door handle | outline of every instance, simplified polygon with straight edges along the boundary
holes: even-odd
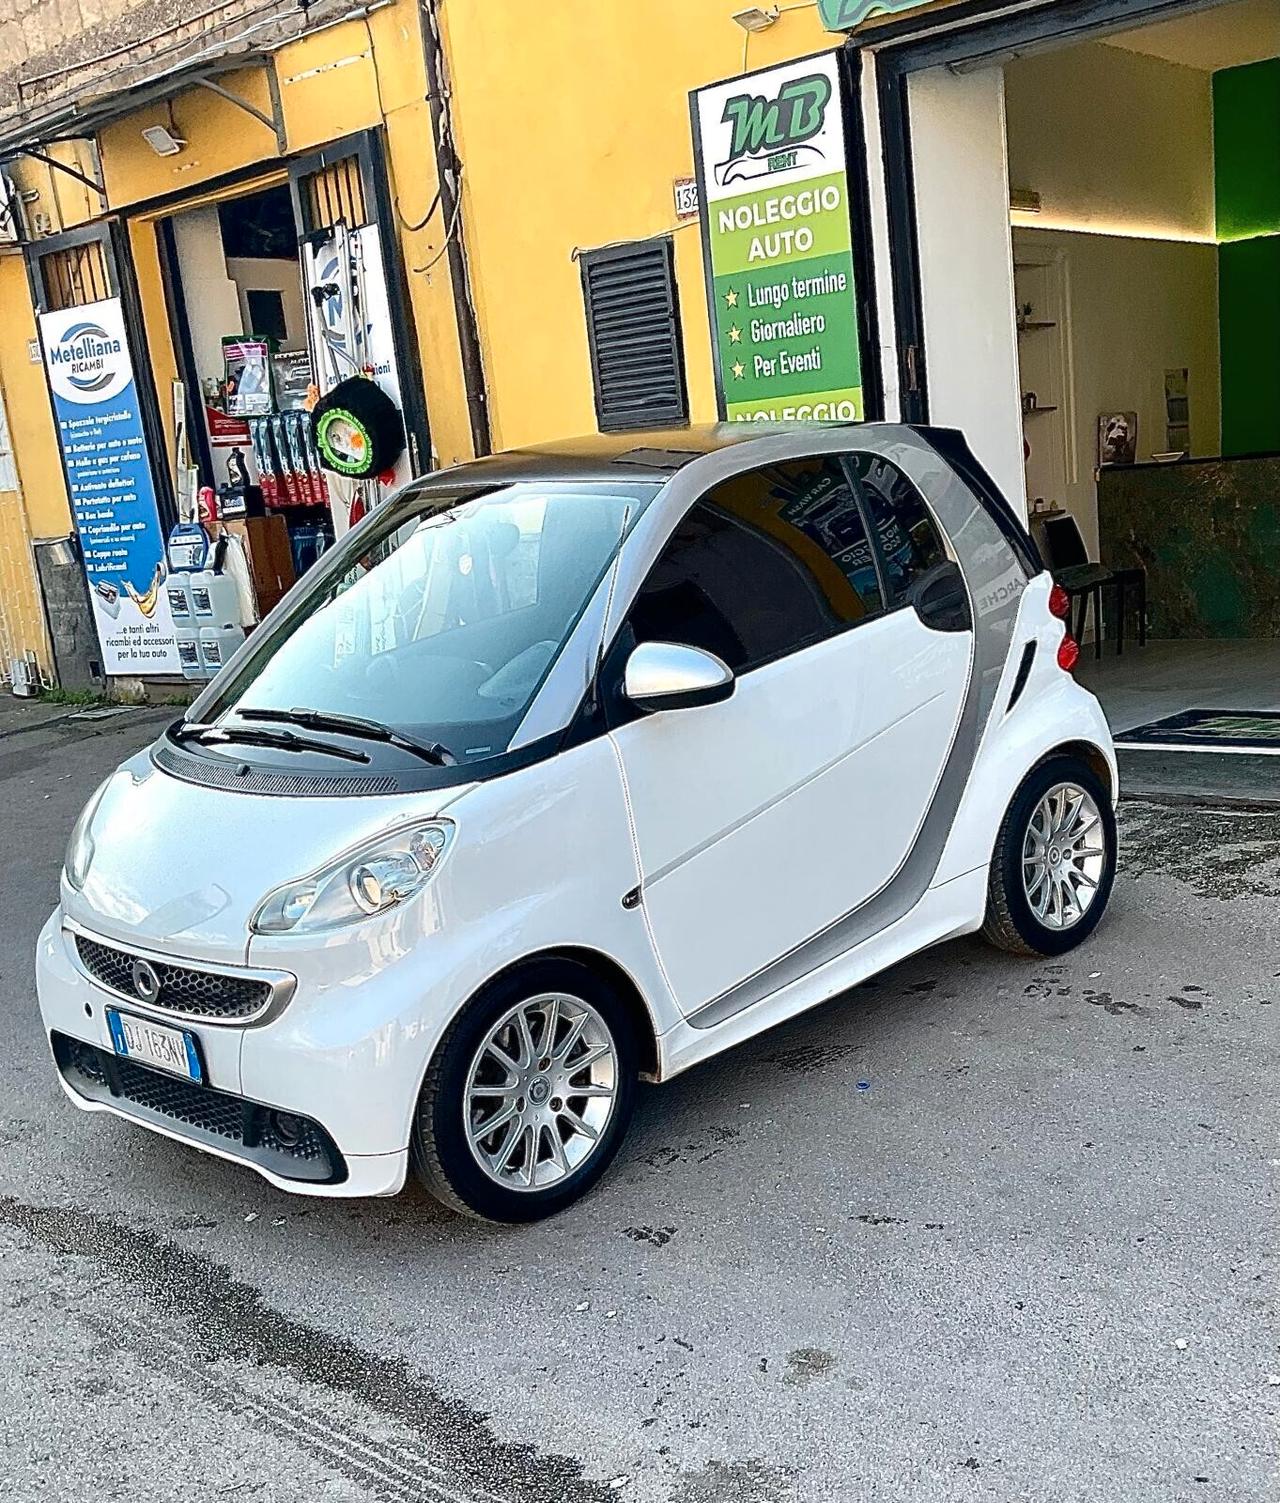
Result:
[[[954,561],[947,560],[927,570],[914,581],[908,592],[908,600],[923,623],[934,630],[951,632],[966,631],[972,629],[972,616],[967,589],[962,571]]]

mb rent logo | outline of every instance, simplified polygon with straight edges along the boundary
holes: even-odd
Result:
[[[102,391],[111,384],[116,372],[110,358],[122,354],[122,342],[108,335],[107,331],[95,324],[85,323],[70,327],[50,352],[50,362],[76,391],[90,393]]]
[[[716,175],[722,186],[739,179],[757,177],[801,166],[803,158],[815,157],[821,160],[823,153],[814,145],[807,145],[822,129],[832,89],[830,79],[821,73],[784,81],[773,100],[762,95],[742,94],[731,96],[725,104],[721,122],[732,126],[729,158],[717,166]]]

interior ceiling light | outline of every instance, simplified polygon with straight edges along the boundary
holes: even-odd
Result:
[[[142,130],[141,134],[153,151],[158,155],[163,157],[179,154],[187,143],[182,139],[176,136],[165,126],[149,126]]]
[[[733,13],[732,20],[747,32],[760,32],[772,26],[779,18],[779,9],[775,6],[769,9],[756,6],[752,6]]]

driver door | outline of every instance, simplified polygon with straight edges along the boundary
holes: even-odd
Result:
[[[767,968],[866,901],[888,882],[908,854],[944,764],[968,681],[971,632],[931,630],[904,600],[910,577],[946,556],[923,502],[893,535],[896,554],[891,574],[881,546],[886,522],[876,515],[873,545],[854,467],[841,456],[822,456],[748,472],[716,487],[694,505],[677,528],[633,604],[628,621],[637,641],[669,641],[705,648],[723,659],[736,675],[735,693],[722,703],[639,716],[613,730],[633,811],[644,904],[658,953],[683,1012],[691,1014]]]

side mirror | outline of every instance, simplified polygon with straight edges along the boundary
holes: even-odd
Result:
[[[735,678],[727,665],[711,652],[685,645],[661,642],[648,642],[635,647],[627,661],[623,686],[626,697],[645,712],[696,707],[725,700],[733,693]]]

